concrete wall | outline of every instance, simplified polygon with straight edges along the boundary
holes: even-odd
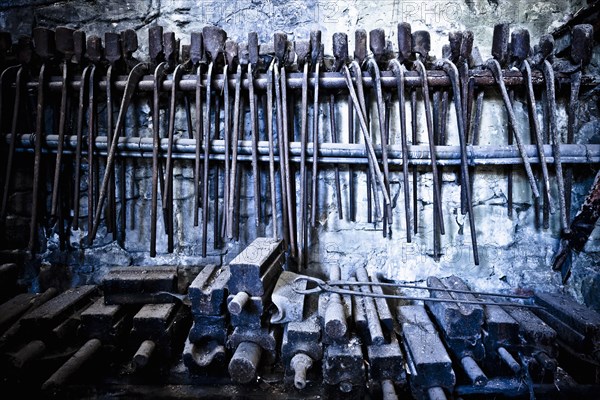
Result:
[[[395,205],[390,237],[382,238],[381,225],[367,224],[365,178],[364,170],[354,172],[358,210],[356,223],[348,220],[348,171],[343,165],[341,171],[345,219],[338,220],[332,169],[322,169],[319,176],[319,211],[317,228],[310,234],[310,268],[318,272],[325,271],[329,264],[340,264],[349,272],[356,266],[367,266],[370,271],[379,270],[392,280],[421,281],[429,275],[459,275],[479,289],[534,288],[548,289],[561,286],[560,276],[550,270],[550,261],[559,241],[559,212],[552,214],[550,230],[536,228],[531,192],[521,166],[514,167],[514,213],[512,219],[507,216],[506,194],[507,190],[506,176],[501,168],[479,167],[475,169],[473,197],[481,264],[475,267],[472,260],[468,220],[460,214],[459,174],[457,168],[444,168],[443,193],[446,235],[442,237],[443,256],[436,262],[432,256],[432,205],[431,174],[426,167],[419,173],[419,231],[411,244],[406,242],[403,205],[402,174],[398,169],[392,173],[391,184]],[[489,58],[493,26],[500,21],[529,29],[533,44],[543,34],[560,25],[586,2],[561,0],[543,1],[408,1],[386,0],[374,2],[361,0],[263,1],[248,0],[220,1],[155,0],[96,2],[56,2],[25,0],[4,2],[0,7],[0,27],[14,33],[29,34],[35,25],[54,27],[64,25],[85,30],[89,35],[132,28],[138,32],[141,47],[134,57],[147,60],[147,30],[155,23],[175,32],[183,43],[189,43],[189,34],[209,24],[221,26],[232,40],[245,41],[249,31],[258,31],[260,43],[270,41],[274,31],[286,31],[289,40],[308,39],[310,30],[321,28],[326,54],[331,54],[331,37],[334,32],[348,33],[351,54],[355,29],[385,28],[388,39],[396,46],[396,24],[401,21],[410,22],[413,30],[428,30],[432,38],[432,54],[439,58],[450,31],[471,29],[484,60]],[[91,280],[102,274],[105,266],[135,264],[197,264],[207,262],[227,262],[257,235],[253,222],[253,198],[250,168],[245,166],[242,182],[242,218],[241,239],[214,250],[210,234],[208,259],[200,258],[200,229],[193,226],[191,219],[193,163],[177,162],[175,171],[176,229],[176,251],[168,255],[161,221],[159,225],[159,257],[149,258],[150,159],[127,162],[127,216],[129,227],[124,248],[119,247],[102,227],[93,249],[82,245],[88,233],[84,229],[72,232],[69,251],[58,250],[56,232],[51,231],[41,259],[52,262],[61,262],[76,269],[74,280]],[[576,255],[572,278],[566,288],[581,300],[600,308],[600,302],[593,292],[600,283],[597,272],[600,233],[595,233],[582,254]],[[505,111],[495,90],[487,90],[485,97],[480,144],[485,145],[505,145],[508,135]],[[598,94],[583,92],[578,114],[577,143],[598,141]],[[151,136],[151,111],[146,101],[140,99],[133,106],[128,119],[130,135]],[[576,168],[572,215],[577,211],[592,182],[597,165]],[[346,104],[342,99],[335,109],[342,142],[348,139]],[[517,91],[516,113],[524,132],[528,132],[527,111],[522,92]],[[328,108],[321,102],[319,113],[321,140],[330,141]],[[562,90],[558,104],[559,128],[566,136],[566,91]],[[420,143],[427,141],[422,103],[419,98],[418,126]],[[451,110],[448,128],[448,144],[458,144],[455,117]],[[391,121],[392,143],[400,142],[397,108],[394,108]],[[178,136],[187,137],[185,115],[180,106],[176,126]],[[262,209],[269,213],[265,163],[263,170]],[[599,53],[596,49],[590,71],[598,71]],[[245,117],[247,136],[249,131],[249,117]],[[260,228],[270,235],[272,226]],[[161,118],[165,130],[166,118]],[[86,213],[82,209],[82,223]]]

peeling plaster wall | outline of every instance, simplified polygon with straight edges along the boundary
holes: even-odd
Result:
[[[478,289],[525,288],[555,288],[561,286],[560,277],[550,270],[550,262],[559,238],[558,212],[552,215],[550,230],[535,229],[531,191],[521,167],[514,167],[514,215],[509,219],[506,205],[507,177],[501,168],[479,167],[475,169],[473,196],[481,265],[473,266],[468,221],[460,213],[460,191],[457,168],[443,168],[443,194],[446,235],[442,237],[443,255],[438,263],[432,257],[432,204],[431,175],[427,169],[421,169],[419,175],[419,231],[412,243],[406,243],[401,172],[395,169],[390,180],[395,207],[391,238],[386,238],[366,220],[365,171],[355,171],[357,222],[348,221],[348,169],[343,165],[341,171],[345,220],[339,220],[336,209],[333,170],[321,168],[319,183],[319,205],[318,228],[310,234],[310,268],[321,273],[331,264],[341,264],[349,274],[357,265],[380,271],[393,280],[420,281],[431,275],[459,275]],[[336,0],[282,1],[235,0],[231,1],[166,0],[57,2],[26,0],[14,0],[0,4],[0,27],[13,33],[29,34],[35,25],[53,27],[64,25],[85,30],[88,35],[133,28],[139,33],[140,49],[133,56],[146,61],[148,27],[157,24],[175,32],[183,43],[189,43],[189,34],[209,24],[220,25],[232,40],[245,41],[249,31],[258,31],[260,43],[270,42],[274,31],[286,31],[289,40],[308,39],[310,30],[321,29],[326,54],[331,54],[331,38],[334,32],[347,32],[352,53],[355,29],[383,28],[396,48],[396,24],[401,21],[410,22],[413,30],[428,30],[432,38],[432,55],[439,57],[449,31],[471,29],[484,60],[489,57],[493,27],[497,22],[510,22],[512,27],[527,27],[533,44],[542,35],[561,25],[586,2],[557,0],[521,2],[517,0],[429,1],[342,1]],[[192,225],[193,163],[178,162],[175,169],[176,249],[175,254],[166,254],[166,239],[160,234],[164,228],[159,220],[159,256],[153,260],[148,256],[151,160],[137,160],[126,163],[128,229],[124,248],[119,247],[101,227],[95,246],[90,249],[83,246],[87,231],[72,232],[70,250],[62,253],[57,247],[55,234],[51,234],[43,257],[48,261],[58,261],[78,268],[74,280],[92,280],[109,265],[225,263],[258,234],[254,227],[252,181],[249,167],[245,167],[242,179],[242,224],[240,240],[213,251],[211,233],[207,260],[200,257],[200,229]],[[565,289],[600,310],[600,298],[594,294],[600,283],[597,272],[600,233],[596,230],[582,254],[575,255],[573,276]],[[505,111],[495,90],[487,90],[485,97],[480,143],[484,145],[506,144],[508,135]],[[576,139],[578,143],[599,143],[598,94],[582,92]],[[130,135],[151,136],[151,110],[145,101],[137,101],[129,112],[127,124]],[[572,216],[576,213],[595,175],[596,165],[576,166]],[[344,130],[339,134],[343,142],[348,139],[346,104],[343,99],[336,107],[337,125]],[[517,91],[516,114],[524,132],[528,132],[527,108],[522,94]],[[321,102],[319,117],[322,141],[330,141],[328,108]],[[565,101],[569,90],[561,90],[558,105],[559,129],[566,135]],[[447,144],[458,144],[454,113],[450,107]],[[422,103],[419,97],[418,123],[420,143],[427,143]],[[177,135],[187,137],[184,111],[180,106],[177,116]],[[392,112],[392,143],[400,143],[396,104]],[[265,163],[263,167],[263,211],[271,212],[267,196]],[[600,53],[597,47],[590,71],[598,71]],[[245,133],[249,133],[249,117],[245,117]],[[162,113],[162,125],[166,131],[166,114]],[[262,233],[270,234],[272,227],[267,225]],[[543,119],[540,101],[538,116]],[[88,212],[81,210],[82,221]],[[529,144],[528,134],[522,137]]]

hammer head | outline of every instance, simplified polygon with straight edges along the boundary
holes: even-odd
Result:
[[[149,34],[149,54],[151,61],[155,64],[161,62],[164,56],[163,47],[163,26],[151,26],[148,32]]]
[[[121,57],[121,39],[119,33],[110,32],[106,32],[104,41],[105,45],[105,56],[109,63],[113,64],[117,62]]]
[[[366,30],[362,29],[357,29],[355,32],[355,43],[354,58],[360,65],[364,61],[367,55],[367,34]]]
[[[97,63],[101,61],[103,55],[103,51],[102,42],[101,38],[95,35],[91,35],[87,40],[87,48],[86,55],[89,60],[93,63]]]
[[[173,68],[176,63],[177,52],[178,48],[176,37],[174,32],[164,32],[163,35],[163,49],[165,60],[169,65],[169,66]]]
[[[460,59],[469,61],[471,59],[471,55],[473,50],[474,36],[473,32],[469,30],[462,32],[462,38],[460,50]]]
[[[592,50],[594,42],[593,37],[593,26],[589,24],[580,24],[573,27],[572,31],[571,50],[570,54],[572,61],[576,64],[581,64],[583,66],[589,65],[592,54]]]
[[[127,29],[120,33],[121,39],[121,44],[123,56],[126,58],[130,58],[133,53],[138,50],[138,39],[135,30],[131,29]]]
[[[450,32],[448,36],[450,49],[450,55],[449,59],[454,62],[455,62],[459,59],[463,35],[462,31],[454,31]]]
[[[338,72],[342,67],[348,60],[348,39],[347,34],[343,33],[333,33],[333,54],[335,59],[334,68]]]
[[[502,23],[494,25],[492,48],[492,54],[493,58],[497,60],[501,65],[505,64],[508,59],[508,51],[509,29],[509,25],[506,23]]]
[[[258,36],[257,32],[249,32],[248,37],[248,42],[249,62],[250,64],[255,65],[258,63],[259,59],[259,49]]]
[[[411,26],[408,22],[403,22],[398,24],[397,32],[398,38],[398,58],[401,63],[405,62],[409,60],[412,52],[412,41]]]
[[[54,56],[55,50],[55,38],[54,31],[46,28],[41,27],[37,27],[33,29],[33,41],[35,48],[35,52],[38,56],[44,60],[46,60]]]
[[[225,53],[226,59],[228,66],[232,67],[238,63],[238,43],[232,40],[227,40],[225,44]]]
[[[530,50],[530,35],[528,30],[523,28],[514,29],[511,35],[510,50],[514,61],[521,62],[529,56]]]
[[[69,59],[74,53],[74,47],[73,34],[75,30],[64,26],[60,26],[55,29],[55,38],[56,46],[56,50],[64,55],[65,59]]]
[[[23,35],[18,38],[17,47],[17,61],[22,64],[28,64],[31,62],[33,54],[33,49],[31,36]]]
[[[74,62],[78,64],[82,63],[86,48],[86,35],[84,31],[80,30],[76,30],[73,34],[74,50]]]
[[[201,62],[204,54],[203,37],[201,32],[192,32],[190,40],[190,55],[192,63],[196,65]]]
[[[421,31],[416,31],[412,33],[412,51],[418,54],[423,57],[427,57],[428,54],[431,49],[431,41],[429,32],[424,30],[419,30]]]
[[[227,38],[226,32],[222,29],[216,26],[207,26],[203,28],[203,38],[204,48],[207,54],[209,54],[213,62],[216,61],[220,53],[224,51],[225,42]]]
[[[283,64],[285,59],[287,47],[287,34],[280,32],[275,32],[273,36],[273,43],[275,56],[279,61],[280,64]]]
[[[386,48],[386,44],[385,31],[381,28],[377,28],[369,32],[369,47],[375,58],[377,62],[381,61],[385,54]]]

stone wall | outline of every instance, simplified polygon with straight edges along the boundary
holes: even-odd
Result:
[[[536,228],[532,195],[521,167],[514,167],[514,215],[508,218],[506,202],[507,184],[504,169],[495,167],[474,168],[474,208],[481,261],[479,266],[473,265],[468,220],[460,214],[460,188],[457,168],[443,168],[443,192],[446,235],[442,237],[443,256],[437,262],[432,256],[432,205],[431,174],[426,167],[419,172],[419,231],[412,243],[406,243],[401,170],[395,169],[392,174],[391,187],[394,200],[393,224],[389,238],[382,238],[381,227],[367,222],[364,170],[355,170],[357,214],[355,223],[348,220],[348,169],[341,166],[344,220],[337,216],[333,168],[322,168],[319,177],[319,210],[317,228],[310,233],[310,269],[323,272],[329,264],[341,264],[348,272],[358,265],[381,271],[388,278],[419,282],[429,275],[443,276],[457,274],[479,289],[525,288],[552,288],[561,286],[560,276],[550,270],[550,261],[559,241],[559,212],[552,214],[550,230]],[[221,1],[155,0],[96,2],[53,2],[38,0],[9,0],[0,5],[0,27],[15,34],[30,34],[32,27],[65,25],[103,36],[104,32],[134,28],[138,33],[140,48],[133,56],[147,61],[147,31],[150,26],[157,24],[175,32],[183,43],[189,43],[189,34],[209,24],[221,26],[232,40],[245,41],[249,31],[258,31],[260,43],[271,41],[273,31],[286,31],[289,40],[306,39],[312,29],[321,29],[326,54],[331,54],[331,37],[334,32],[348,33],[350,52],[354,47],[354,30],[384,28],[389,40],[396,46],[396,24],[400,21],[410,22],[413,30],[428,30],[432,38],[432,54],[439,58],[450,31],[468,29],[474,31],[475,41],[484,59],[489,58],[493,26],[500,21],[529,29],[534,44],[541,35],[560,25],[586,2],[560,0],[523,2],[516,0],[433,1],[361,0],[264,1],[248,0]],[[121,248],[102,227],[93,248],[84,247],[87,230],[72,231],[68,251],[58,249],[55,231],[49,229],[42,259],[51,262],[61,262],[74,268],[74,281],[96,279],[109,265],[148,264],[200,264],[206,262],[226,263],[258,234],[270,234],[272,226],[254,228],[252,180],[248,164],[243,168],[241,238],[214,250],[210,234],[209,255],[205,260],[200,255],[200,229],[192,224],[193,162],[178,161],[175,168],[176,248],[174,254],[167,254],[162,222],[159,223],[159,257],[149,258],[150,159],[126,161],[128,230]],[[583,253],[575,256],[573,274],[566,289],[588,303],[600,309],[600,300],[593,293],[600,281],[597,272],[600,233],[594,233]],[[480,144],[485,145],[505,145],[508,135],[505,111],[495,90],[487,90],[485,97]],[[598,93],[583,90],[581,96],[575,140],[579,143],[598,142]],[[128,135],[151,137],[151,110],[145,99],[138,99],[128,116]],[[577,211],[593,180],[597,164],[576,167],[572,215]],[[328,106],[323,101],[319,108],[320,140],[330,141]],[[343,98],[336,106],[337,125],[343,129],[340,135],[342,142],[348,139],[346,104]],[[517,91],[516,113],[524,132],[528,132],[527,110],[523,94]],[[566,101],[569,90],[561,90],[558,103],[559,129],[566,135]],[[262,210],[270,212],[266,183],[268,166],[265,162],[262,166]],[[427,137],[421,99],[419,98],[418,121],[419,141],[425,144]],[[177,136],[187,137],[185,112],[179,106],[176,125]],[[395,103],[391,119],[392,143],[400,142],[397,107]],[[451,107],[447,144],[458,144],[455,118]],[[597,47],[589,72],[598,72],[600,52]],[[162,124],[166,132],[166,117],[163,113]],[[249,117],[245,117],[247,134],[249,130]],[[87,217],[82,209],[82,221]]]

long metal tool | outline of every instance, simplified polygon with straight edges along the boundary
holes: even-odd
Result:
[[[279,159],[279,180],[281,191],[282,227],[283,238],[287,247],[291,247],[292,241],[291,237],[293,228],[290,228],[290,221],[291,217],[288,206],[291,202],[288,189],[290,187],[288,171],[286,167],[288,154],[286,141],[284,131],[288,127],[283,127],[287,122],[283,115],[282,93],[280,75],[280,70],[283,66],[285,62],[287,45],[287,35],[284,33],[275,33],[273,37],[273,44],[275,56],[274,60],[273,77],[275,88],[275,95],[277,123],[277,139]]]
[[[237,177],[238,153],[239,145],[238,141],[240,129],[240,105],[242,93],[241,94],[242,74],[242,66],[243,58],[240,56],[240,62],[237,66],[235,76],[235,92],[233,108],[232,139],[231,140],[232,149],[231,172],[229,186],[229,195],[227,235],[230,240],[234,237],[235,217],[235,212],[236,196],[239,196],[236,187]]]
[[[110,173],[105,173],[110,171],[114,164],[119,140],[119,133],[123,128],[128,107],[140,81],[149,68],[148,63],[139,63],[131,69],[126,82],[125,89],[113,135],[113,140],[110,147],[106,164],[106,170],[101,184],[98,202],[95,209],[95,214],[93,228],[88,238],[88,244],[92,244],[96,236],[102,213],[102,209],[106,198],[108,185],[110,178]]]
[[[502,75],[502,70],[499,63],[496,59],[488,59],[485,66],[491,71],[499,87],[508,115],[509,123],[512,128],[515,141],[523,162],[526,173],[528,177],[534,198],[539,198],[539,193],[536,181],[532,171],[530,162],[520,137],[520,132],[512,106]]]
[[[410,194],[409,181],[409,162],[408,141],[406,127],[406,123],[407,119],[405,105],[405,75],[406,69],[403,64],[409,60],[412,51],[412,37],[410,24],[403,22],[398,24],[397,28],[398,46],[398,59],[392,59],[389,63],[388,69],[391,69],[395,77],[398,96],[400,127],[401,144],[402,148],[402,165],[403,183],[404,205],[406,232],[407,243],[411,243],[412,238]]]
[[[543,145],[544,143],[542,134],[537,117],[537,110],[535,97],[532,80],[532,74],[531,67],[527,58],[530,48],[529,32],[525,29],[516,29],[511,34],[511,43],[512,53],[515,60],[522,72],[526,83],[526,89],[530,122],[538,151],[538,156],[542,172],[542,180],[544,191],[544,198],[551,202],[551,193],[547,163]]]
[[[36,119],[36,123],[34,159],[33,187],[32,190],[32,212],[30,224],[30,231],[28,247],[29,254],[33,256],[37,242],[37,233],[38,229],[37,225],[39,204],[40,196],[39,192],[40,188],[41,161],[42,151],[42,145],[45,123],[44,116],[46,73],[45,74],[47,59],[43,57],[47,49],[40,49],[43,62],[40,68],[38,76],[38,85]]]
[[[452,84],[457,121],[460,145],[461,149],[461,184],[465,186],[466,207],[469,214],[469,222],[474,261],[475,265],[479,265],[479,258],[473,208],[472,195],[470,184],[467,154],[467,148],[466,127],[464,119],[465,115],[464,110],[461,105],[462,103],[459,79],[459,73],[455,65],[450,61],[446,59],[441,61],[443,70],[448,74]]]
[[[282,125],[282,138],[283,144],[284,166],[286,178],[287,204],[290,244],[292,257],[296,256],[298,252],[297,228],[297,220],[294,206],[295,204],[294,200],[295,196],[293,182],[295,175],[292,170],[290,162],[290,141],[289,134],[287,84],[287,77],[285,67],[285,60],[280,59],[282,64],[280,69],[281,73],[280,79],[281,85],[281,103]],[[275,75],[277,78],[277,69]]]
[[[393,73],[396,78],[399,109],[400,129],[402,152],[403,194],[404,192],[404,207],[407,243],[411,243],[411,219],[410,202],[409,173],[408,166],[409,162],[408,145],[406,127],[405,91],[404,82],[405,67],[396,59],[392,59],[389,63],[389,68]]]
[[[312,180],[311,222],[312,229],[316,228],[316,223],[318,208],[318,175],[319,121],[319,91],[320,65],[322,61],[321,44],[321,31],[317,30],[310,33],[311,59],[311,65],[314,73],[313,98],[313,122],[312,127],[313,135],[312,137],[313,141]]]
[[[307,131],[308,120],[307,116],[308,110],[308,75],[309,69],[308,56],[310,52],[310,42],[306,41],[295,41],[295,49],[298,59],[298,64],[303,68],[302,83],[300,139],[301,143],[300,166],[300,179],[299,183],[300,187],[299,231],[298,234],[300,238],[299,242],[298,263],[300,268],[305,268],[307,265],[306,253],[307,247],[307,201],[306,163]]]
[[[273,123],[273,93],[274,89],[273,84],[273,71],[275,59],[273,59],[267,71],[267,117],[266,121],[267,125],[267,134],[269,146],[269,168],[271,200],[272,224],[272,234],[274,238],[279,238],[278,229],[277,206],[276,192],[275,171],[274,146]]]
[[[224,170],[223,205],[223,214],[221,236],[220,240],[224,240],[227,236],[227,232],[228,226],[234,222],[228,220],[228,214],[229,200],[231,195],[230,191],[231,167],[231,101],[229,91],[229,84],[224,84],[223,89],[224,121],[224,134],[223,136],[225,148],[224,156],[225,156]],[[238,43],[232,40],[227,40],[225,46],[226,63],[223,68],[223,74],[227,77],[230,70],[233,71],[239,62],[238,56],[239,50]]]
[[[414,67],[419,74],[422,82],[422,94],[424,102],[426,120],[431,162],[432,169],[434,213],[434,218],[438,218],[439,228],[440,234],[444,235],[445,231],[443,219],[443,207],[441,201],[441,192],[436,157],[436,149],[433,128],[433,121],[431,111],[431,107],[429,95],[429,87],[427,79],[427,71],[422,61],[425,60],[430,49],[430,36],[428,31],[416,31],[412,33],[412,43],[413,53],[417,54],[417,58],[414,63]]]
[[[260,226],[261,218],[261,195],[260,186],[261,188],[258,154],[258,125],[257,102],[254,85],[255,74],[257,70],[259,58],[258,35],[255,31],[248,34],[248,44],[249,62],[247,67],[248,71],[247,75],[249,82],[248,88],[249,92],[249,99],[251,124],[252,162],[254,202],[255,225],[257,229]],[[271,191],[271,195],[275,194]],[[272,212],[275,213],[275,208]]]
[[[106,124],[107,138],[107,145],[110,146],[112,139],[111,135],[113,131],[113,110],[114,106],[113,93],[113,73],[117,64],[121,59],[122,50],[121,47],[121,35],[113,32],[106,32],[104,37],[105,47],[105,57],[109,64],[106,74],[105,80],[106,84],[106,112],[107,120]],[[117,239],[116,197],[114,169],[111,173],[111,177],[108,189],[108,201],[105,214],[107,231],[113,233],[113,240]]]
[[[348,57],[348,41],[346,33],[334,33],[333,38],[333,53],[335,61],[333,67],[333,71],[339,72],[342,66],[346,64]],[[335,96],[332,92],[329,97],[329,113],[331,134],[333,143],[338,143],[338,130],[336,120],[336,115]],[[338,218],[343,221],[344,217],[342,203],[342,196],[340,178],[340,169],[338,165],[336,165],[334,170],[335,176],[335,186],[337,205]],[[352,170],[350,166],[350,174],[349,185],[353,188],[352,175]],[[349,135],[353,135],[353,133],[349,131]],[[351,198],[349,202],[353,202]],[[352,220],[352,212],[350,218]]]
[[[300,276],[295,279],[292,284],[293,290],[297,293],[306,295],[325,292],[346,295],[370,297],[375,298],[400,299],[408,301],[449,302],[460,304],[485,305],[516,307],[539,309],[543,309],[543,307],[538,305],[525,303],[511,302],[501,302],[481,300],[465,300],[450,298],[451,299],[444,298],[397,295],[371,291],[359,290],[345,289],[348,285],[363,287],[407,288],[412,289],[432,291],[440,291],[450,293],[478,295],[479,296],[509,298],[531,301],[531,296],[525,296],[510,294],[474,291],[457,289],[425,287],[397,283],[393,283],[366,281],[331,281],[327,282],[315,277],[307,276]]]
[[[79,230],[80,200],[81,172],[81,167],[83,140],[83,129],[85,114],[85,107],[87,103],[85,100],[85,96],[89,79],[90,65],[86,65],[82,72],[81,76],[79,92],[77,121],[76,132],[76,144],[74,164],[74,179],[73,202],[73,209],[72,230]],[[74,34],[75,52],[76,61],[81,64],[83,62],[86,44],[86,39],[85,32],[77,30]],[[107,86],[107,98],[111,91]],[[108,75],[107,79],[112,78]]]
[[[94,208],[94,204],[95,196],[99,194],[96,188],[98,179],[97,162],[94,148],[97,131],[96,117],[97,113],[96,107],[97,105],[95,93],[96,83],[96,71],[103,56],[103,50],[101,38],[97,36],[93,35],[87,38],[87,50],[86,55],[92,64],[88,84],[88,125],[87,150],[88,172],[87,194],[88,212],[87,225],[88,223],[88,232],[95,232],[98,228],[96,225],[100,223],[100,217],[99,210]],[[88,245],[92,245],[93,239],[88,233]],[[94,211],[99,215],[97,221],[94,220]]]
[[[196,147],[195,152],[194,181],[194,205],[193,222],[194,226],[198,226],[199,220],[200,198],[200,179],[202,166],[201,161],[201,153],[203,130],[202,103],[202,80],[201,78],[204,54],[204,49],[202,32],[191,32],[190,49],[191,62],[195,66],[196,70],[195,99],[195,112],[196,116],[195,127],[195,143]]]
[[[27,65],[31,57],[30,51],[19,51],[19,61],[20,65],[17,71],[15,79],[15,91],[13,112],[11,124],[11,135],[6,162],[4,185],[0,210],[0,226],[4,226],[6,221],[9,194],[12,182],[12,171],[17,138],[18,125],[20,118],[21,105],[22,101],[21,98],[24,87],[23,82],[23,75],[27,70]],[[33,32],[34,42],[38,46],[47,48],[49,57],[53,53],[54,47],[54,32],[44,28],[35,28]],[[22,41],[21,45],[25,45],[25,41]]]
[[[113,166],[111,172],[111,182],[109,186],[110,191],[109,196],[114,197],[109,200],[109,207],[111,207],[114,220],[114,225],[118,232],[117,236],[119,244],[125,245],[127,225],[129,225],[129,229],[134,229],[136,222],[135,202],[129,202],[129,219],[127,219],[127,192],[135,192],[135,180],[131,179],[127,180],[126,172],[128,168],[135,170],[135,163],[131,162],[130,168],[127,158],[123,158],[119,164],[120,184],[119,197],[120,207],[119,211],[120,215],[117,222],[116,197],[116,181],[114,177],[115,173],[115,167]],[[130,29],[120,32],[122,56],[127,72],[131,70],[139,61],[133,57],[133,53],[138,49],[138,43],[136,31]],[[111,137],[111,145],[113,139]]]
[[[562,164],[560,148],[561,141],[560,134],[558,131],[556,119],[556,101],[554,71],[552,64],[547,60],[543,60],[542,69],[546,85],[547,100],[546,107],[546,114],[549,120],[550,137],[552,141],[552,150],[553,154],[555,171],[558,189],[558,197],[560,216],[560,220],[561,228],[564,233],[568,234],[570,230],[569,222],[567,220],[565,197],[565,190]]]
[[[365,96],[363,84],[363,79],[361,67],[367,58],[367,32],[363,29],[357,29],[355,32],[355,42],[354,59],[351,65],[352,71],[355,75],[355,80],[357,95],[361,106],[355,110],[362,113],[367,127],[370,127],[369,118],[369,111]],[[367,220],[369,223],[373,222],[373,205],[373,200],[375,205],[375,221],[377,222],[381,214],[379,200],[379,196],[377,189],[374,167],[379,164],[376,158],[371,161],[367,170],[366,178],[367,190]],[[369,129],[368,135],[371,139],[371,133]]]
[[[206,95],[206,109],[204,117],[204,170],[202,200],[203,213],[202,230],[202,257],[206,257],[207,252],[208,230],[208,214],[209,210],[208,199],[209,155],[210,157],[210,123],[212,88],[212,72],[215,65],[219,60],[219,56],[224,52],[224,47],[227,35],[225,31],[218,27],[214,26],[207,26],[203,28],[203,38],[205,51],[211,58],[208,68],[207,74]],[[218,203],[218,197],[213,200]]]
[[[390,198],[384,183],[384,177],[378,165],[376,155],[368,127],[367,126],[363,105],[365,105],[360,103],[364,101],[364,97],[359,100],[359,97],[352,83],[352,79],[349,68],[344,66],[343,71],[352,101],[353,101],[354,107],[358,111],[357,113],[362,131],[368,158],[375,180],[379,185],[385,201],[390,202]],[[357,88],[361,89],[362,85],[360,77],[357,77]],[[352,62],[355,71],[360,71],[356,62]],[[377,193],[376,189],[373,193]]]
[[[152,167],[152,184],[151,207],[151,222],[150,257],[156,257],[156,252],[158,209],[159,175],[163,177],[162,170],[162,164],[159,159],[160,145],[160,88],[165,77],[168,64],[164,60],[163,44],[162,40],[163,34],[163,28],[160,26],[154,26],[149,29],[149,46],[150,60],[155,67],[153,75],[154,79],[153,86],[152,129],[153,136]]]
[[[57,27],[55,31],[56,49],[63,55],[62,70],[61,92],[60,111],[58,130],[59,141],[57,150],[52,190],[51,211],[51,216],[55,218],[58,216],[58,208],[62,159],[64,143],[66,121],[68,90],[69,69],[70,59],[74,52],[73,34],[74,30],[66,27]]]
[[[389,141],[387,136],[386,125],[385,107],[381,82],[381,75],[378,63],[383,63],[386,47],[385,32],[381,28],[370,31],[369,36],[370,48],[373,56],[367,58],[367,65],[373,79],[376,94],[376,98],[382,155],[384,179],[386,190],[390,194],[390,185],[388,157],[388,147]],[[392,224],[392,207],[390,202],[386,202],[383,208],[383,237],[387,237],[387,226]]]
[[[174,179],[173,174],[173,148],[175,124],[175,118],[177,99],[177,93],[178,85],[185,68],[185,64],[178,64],[173,71],[169,110],[168,139],[165,184],[162,201],[163,212],[167,214],[168,223],[167,224],[167,234],[168,238],[167,245],[167,252],[172,253],[174,249],[174,215],[173,192]],[[175,52],[176,42],[174,32],[167,32],[163,34],[163,46],[165,57],[170,69],[175,66],[176,62]]]

